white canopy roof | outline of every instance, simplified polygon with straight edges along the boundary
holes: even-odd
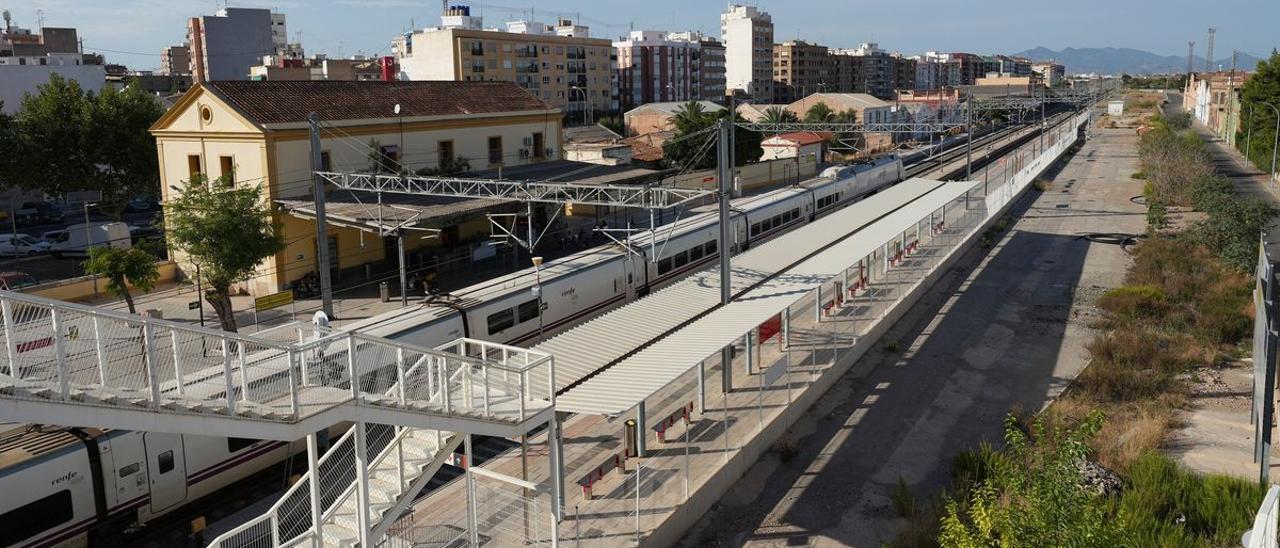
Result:
[[[552,353],[555,358],[555,377],[557,391],[573,385],[720,304],[720,278],[718,264],[626,306],[612,311],[535,346],[536,350]],[[735,294],[817,252],[834,240],[852,235],[883,216],[943,186],[957,184],[921,179],[905,181],[747,251],[733,258],[732,285]]]
[[[941,183],[914,179],[902,184],[931,191],[885,214],[855,235],[831,245],[830,232],[814,223],[758,248],[753,261],[768,262],[768,258],[794,254],[795,239],[808,241],[807,249],[824,249],[735,300],[639,351],[557,397],[557,409],[561,411],[613,415],[625,412],[732,343],[748,331],[801,300],[817,287],[838,276],[858,260],[899,236],[934,211],[959,198],[978,184],[970,182]],[[827,217],[847,221],[860,216],[851,207]]]

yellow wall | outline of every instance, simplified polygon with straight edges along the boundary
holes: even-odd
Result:
[[[87,300],[95,298],[95,283],[92,276],[84,276],[76,278],[45,283],[23,290],[23,292],[43,297],[64,301],[74,301]],[[156,265],[160,275],[155,284],[160,285],[175,282],[177,275],[177,265],[172,262],[163,262]],[[98,297],[107,295],[104,282],[99,279],[97,283]]]
[[[176,105],[152,130],[157,140],[163,200],[170,201],[174,187],[180,188],[191,178],[188,156],[200,156],[202,169],[211,179],[222,176],[220,157],[232,157],[237,184],[263,184],[268,191],[263,199],[308,198],[312,195],[309,135],[305,129],[261,130],[198,87]],[[554,111],[548,113],[518,114],[507,116],[471,116],[463,118],[401,120],[389,117],[378,122],[340,127],[342,132],[326,131],[322,136],[322,150],[328,151],[332,171],[367,171],[369,167],[369,140],[377,140],[382,146],[400,145],[403,163],[411,170],[438,166],[437,152],[439,141],[453,141],[454,155],[469,159],[471,169],[485,169],[497,166],[488,162],[488,137],[502,137],[504,167],[539,162],[524,140],[542,132],[545,146],[554,150],[545,160],[562,157],[560,114]],[[273,293],[316,269],[314,222],[278,213],[287,249],[259,267],[257,276],[243,286],[253,296]],[[327,233],[338,238],[338,268],[344,270],[386,258],[383,242],[379,235],[331,225]],[[459,238],[465,241],[489,234],[488,221],[481,217],[459,226]],[[405,240],[408,251],[439,244],[439,240],[414,237]],[[170,255],[181,265],[186,262],[180,253]],[[528,157],[522,157],[520,149],[530,149]]]

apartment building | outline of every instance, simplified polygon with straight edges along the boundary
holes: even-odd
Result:
[[[877,43],[863,43],[855,48],[833,50],[834,54],[845,58],[842,70],[847,70],[850,75],[852,89],[841,90],[867,94],[883,99],[892,99],[895,89],[915,89],[915,63],[897,54],[891,54],[879,48]]]
[[[187,42],[190,46],[191,73],[196,83],[221,80],[245,80],[249,78],[249,68],[259,64],[263,56],[277,54],[280,50],[277,44],[278,36],[286,35],[284,14],[272,13],[269,9],[246,8],[224,8],[213,15],[191,18],[188,22]]]
[[[3,113],[12,114],[18,110],[25,95],[39,93],[39,87],[47,83],[53,74],[65,79],[75,81],[85,92],[96,93],[102,90],[106,82],[105,68],[95,56],[88,56],[77,53],[48,53],[40,55],[0,56],[0,101]]]
[[[675,102],[695,100],[722,100],[724,96],[723,47],[716,43],[709,45],[710,50],[718,48],[719,63],[704,63],[704,41],[698,33],[666,33],[658,31],[632,31],[626,38],[613,43],[617,61],[618,94],[621,107],[624,111],[639,105],[654,102]],[[704,81],[711,77],[718,85],[707,86]]]
[[[984,76],[996,78],[1003,77],[1031,77],[1034,73],[1032,67],[1032,63],[1029,59],[1018,57],[1012,57],[1004,55],[994,55],[984,58]]]
[[[569,114],[571,120],[618,110],[613,43],[609,40],[589,37],[588,28],[562,19],[555,26],[529,21],[508,22],[505,30],[483,28],[481,17],[470,16],[470,7],[453,5],[442,18],[442,26],[414,31],[393,39],[392,50],[400,69],[400,78],[410,80],[495,81],[514,82],[548,104]]]
[[[910,58],[916,62],[915,83],[914,89],[920,91],[930,91],[957,87],[965,84],[962,75],[961,59],[951,54],[931,51]]]
[[[726,49],[726,92],[740,91],[759,101],[770,101],[773,96],[773,43],[774,28],[770,14],[754,6],[732,4],[721,16],[721,37]]]
[[[255,296],[273,293],[319,269],[311,178],[311,154],[307,115],[316,111],[327,128],[321,135],[321,166],[328,171],[402,170],[416,173],[449,168],[478,170],[500,166],[515,167],[562,157],[561,113],[511,82],[211,81],[194,86],[150,128],[156,139],[163,202],[168,203],[192,176],[230,177],[234,184],[263,185],[267,200],[280,207],[272,216],[280,225],[287,248],[260,264],[254,277],[242,287]],[[347,191],[333,191],[329,200],[328,244],[334,280],[364,276],[366,265],[381,264],[395,256],[396,241],[369,235],[371,222],[382,223],[383,214],[414,227],[441,229],[440,238],[405,240],[410,253],[420,253],[424,248],[488,238],[489,226],[482,214],[504,203],[492,200],[464,200],[385,196],[384,208],[371,214],[368,205],[377,199],[366,194],[358,204]],[[174,256],[182,270],[195,274],[183,256]],[[388,159],[374,164],[370,156]]]
[[[697,32],[688,31],[668,34],[670,40],[697,41],[701,49],[699,70],[702,84],[701,98],[705,99],[719,101],[726,95],[726,49],[723,43],[716,39],[705,36]]]
[[[0,56],[13,57],[41,57],[52,53],[56,54],[77,53],[81,51],[79,46],[77,28],[67,28],[42,27],[39,33],[34,33],[30,29],[20,27],[14,24],[7,10],[5,13],[4,27],[0,27]]]
[[[1065,84],[1065,66],[1061,64],[1051,61],[1045,62],[1035,62],[1031,64],[1032,71],[1040,76],[1046,87],[1058,87]]]
[[[827,47],[798,40],[794,40],[775,45],[773,49],[773,82],[774,88],[773,103],[791,103],[812,93],[825,92],[843,92],[854,91],[841,86],[842,83],[838,77],[836,58],[829,52]]]
[[[154,74],[166,76],[189,75],[191,70],[191,63],[190,46],[186,44],[165,47],[161,52],[160,65]]]
[[[271,56],[264,57],[263,64],[250,68],[250,80],[288,80],[293,81],[316,80],[339,80],[354,81],[395,80],[398,70],[394,58],[389,56],[373,59],[358,57],[350,59],[330,59],[322,55],[318,55],[311,58],[299,59]]]

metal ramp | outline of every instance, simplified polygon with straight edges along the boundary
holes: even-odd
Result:
[[[0,414],[11,420],[60,424],[77,424],[150,431],[292,440],[343,421],[402,425],[513,438],[544,422],[552,414],[551,357],[545,353],[465,339],[436,348],[422,348],[387,339],[296,323],[246,336],[25,295],[0,291],[3,351],[0,355]]]
[[[462,443],[469,453],[471,434],[518,437],[544,425],[554,432],[554,361],[547,353],[464,338],[435,348],[421,348],[382,338],[295,323],[245,336],[0,290],[0,415],[8,420],[189,434],[286,440],[308,439],[309,470],[263,515],[219,537],[210,545],[222,547],[329,546],[375,546],[411,504],[418,493]],[[316,431],[344,421],[355,424],[321,456]]]

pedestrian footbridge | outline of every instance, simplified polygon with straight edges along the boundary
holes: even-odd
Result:
[[[432,476],[473,434],[517,438],[545,425],[554,432],[554,364],[548,353],[463,338],[435,349],[297,322],[246,336],[15,293],[1,291],[0,414],[7,420],[202,435],[283,440],[308,439],[309,470],[266,514],[214,540],[213,546],[374,546]],[[321,456],[318,451],[316,432],[342,422],[354,425]]]

